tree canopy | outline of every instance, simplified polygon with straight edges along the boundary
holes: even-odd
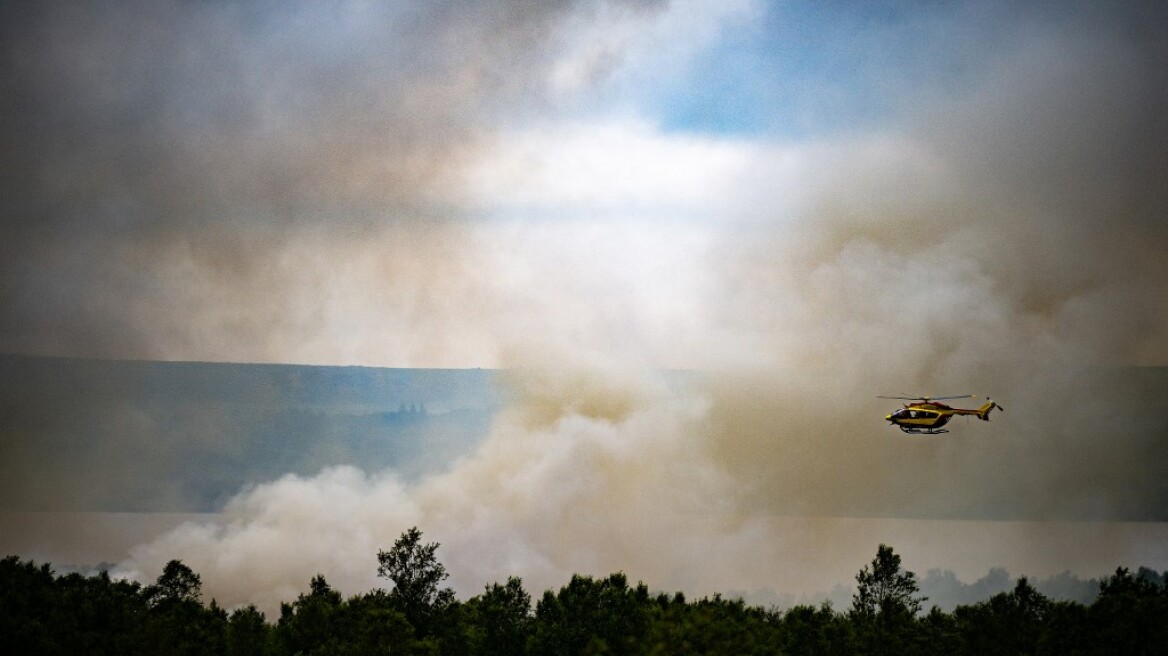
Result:
[[[170,561],[152,585],[112,579],[105,571],[89,577],[74,573],[58,575],[48,566],[10,556],[0,561],[0,649],[15,654],[224,654],[231,656],[402,654],[417,656],[728,654],[1160,654],[1168,642],[1168,591],[1163,573],[1121,568],[1101,581],[1095,602],[1055,601],[1043,596],[1023,576],[1012,589],[946,613],[935,606],[924,614],[914,574],[905,570],[891,546],[879,545],[875,559],[858,572],[852,608],[839,613],[829,605],[763,608],[719,596],[688,600],[683,593],[655,593],[619,572],[601,578],[576,574],[561,589],[544,591],[536,605],[518,577],[485,586],[482,593],[462,602],[441,585],[448,575],[437,558],[438,543],[422,544],[420,531],[413,527],[378,557],[378,573],[393,583],[391,591],[375,590],[346,598],[318,574],[310,579],[306,592],[282,606],[274,624],[253,605],[226,611],[213,600],[204,604],[199,576],[178,560]]]

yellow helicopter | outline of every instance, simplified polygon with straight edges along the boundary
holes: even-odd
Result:
[[[949,432],[943,428],[954,415],[972,415],[988,422],[990,412],[996,408],[1004,411],[1004,408],[988,397],[987,402],[978,409],[954,408],[938,401],[975,397],[973,395],[934,397],[883,396],[876,398],[905,400],[911,402],[887,415],[885,419],[906,433],[917,434],[939,434]]]

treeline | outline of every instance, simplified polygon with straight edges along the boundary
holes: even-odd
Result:
[[[900,556],[881,544],[874,560],[859,571],[850,609],[836,611],[830,604],[771,610],[718,596],[690,601],[682,594],[652,594],[644,584],[631,585],[621,572],[602,579],[577,575],[557,591],[548,590],[534,603],[518,577],[487,586],[481,594],[460,602],[442,583],[448,575],[436,556],[437,543],[423,544],[418,529],[410,529],[387,551],[378,552],[378,574],[393,586],[344,599],[320,574],[311,580],[309,591],[283,604],[274,623],[252,605],[230,611],[201,601],[201,577],[179,561],[171,561],[153,585],[113,579],[105,572],[89,577],[75,573],[57,576],[49,566],[11,556],[0,561],[0,649],[9,654],[222,654],[240,656],[402,654],[426,656],[630,654],[1162,654],[1168,652],[1168,592],[1163,577],[1142,569],[1135,575],[1122,568],[1100,582],[1098,596],[1092,604],[1048,599],[1022,577],[1013,589],[947,613],[934,606],[927,613],[914,573],[901,568]]]

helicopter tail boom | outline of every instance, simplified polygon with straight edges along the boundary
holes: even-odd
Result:
[[[990,412],[996,408],[1000,408],[994,400],[990,399],[985,404],[978,409],[977,414],[978,418],[984,421],[988,421]]]

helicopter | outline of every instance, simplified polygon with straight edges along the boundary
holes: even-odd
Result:
[[[967,398],[974,398],[973,394],[935,397],[920,396],[916,397],[904,396],[880,396],[876,398],[905,400],[910,402],[886,416],[886,420],[900,428],[904,433],[936,435],[949,432],[944,427],[954,415],[972,415],[988,422],[990,412],[996,408],[1004,411],[1003,407],[988,397],[986,403],[977,409],[954,408],[938,401]]]

